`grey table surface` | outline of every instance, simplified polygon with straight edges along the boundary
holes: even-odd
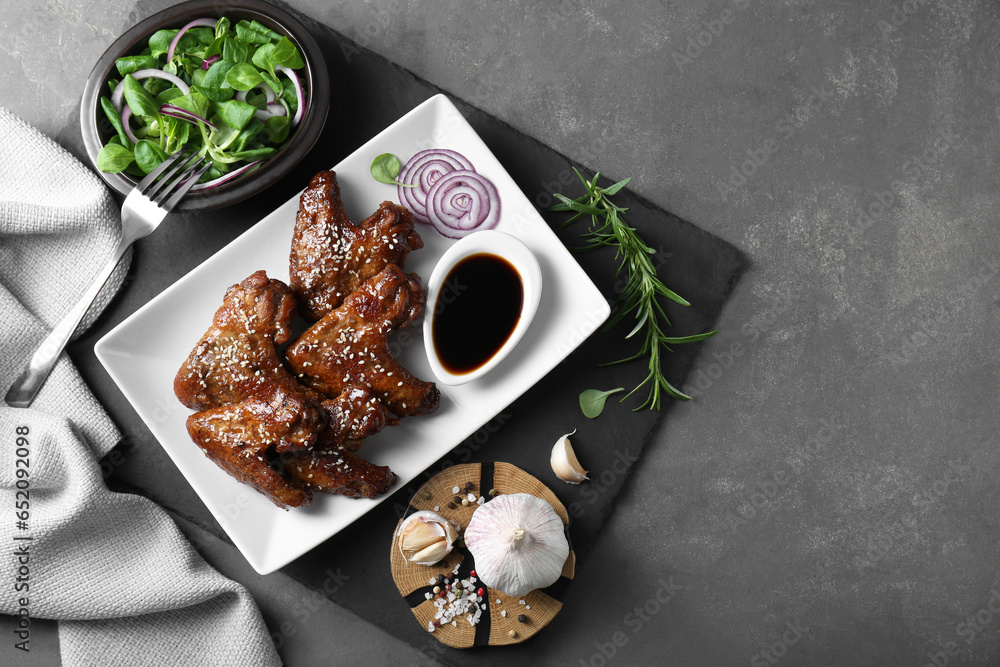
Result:
[[[698,400],[673,407],[627,484],[596,548],[583,568],[589,586],[569,590],[563,620],[579,628],[573,641],[539,651],[550,664],[822,665],[1000,664],[1000,532],[997,453],[1000,234],[997,230],[1000,102],[1000,5],[986,1],[714,0],[645,2],[443,2],[291,0],[289,4],[571,157],[614,178],[631,177],[635,192],[740,248],[753,262],[721,315],[720,334],[706,343],[685,386]],[[5,3],[0,16],[0,103],[55,139],[75,131],[79,96],[90,67],[115,36],[165,2],[31,1]],[[182,524],[215,567],[250,587],[288,664],[430,664],[434,651],[413,649],[280,574],[259,578],[229,543]],[[58,650],[50,628],[38,663]],[[649,584],[644,590],[617,586],[624,575]]]

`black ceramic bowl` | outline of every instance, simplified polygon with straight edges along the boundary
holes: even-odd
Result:
[[[182,210],[209,210],[233,204],[261,191],[277,182],[308,153],[320,136],[327,118],[330,97],[327,67],[316,41],[303,24],[287,12],[260,0],[192,0],[169,8],[147,18],[116,39],[100,58],[87,81],[81,103],[81,130],[88,155],[96,170],[96,160],[101,147],[115,133],[101,109],[99,100],[102,95],[110,95],[105,83],[111,78],[120,78],[114,62],[120,57],[139,53],[146,47],[148,40],[157,30],[180,28],[190,21],[201,17],[218,18],[226,15],[234,24],[240,20],[254,20],[287,37],[298,46],[305,62],[305,69],[302,75],[306,95],[306,111],[284,147],[255,170],[218,187],[206,191],[191,193],[184,198],[178,208]],[[116,174],[97,171],[99,175],[117,192],[125,197],[138,181],[131,176],[123,173]]]

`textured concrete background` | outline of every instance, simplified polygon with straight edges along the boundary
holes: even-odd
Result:
[[[997,344],[1000,236],[997,230],[1000,7],[984,0],[881,2],[712,0],[697,2],[439,2],[291,0],[294,7],[613,179],[632,175],[636,192],[742,249],[752,261],[687,383],[699,400],[674,408],[628,484],[598,548],[580,573],[589,586],[572,588],[560,621],[579,627],[575,644],[538,646],[539,656],[551,664],[816,665],[1000,664],[1000,570],[998,564]],[[116,35],[140,18],[131,4],[56,1],[7,3],[0,17],[0,102],[52,136],[75,132],[78,96],[92,63]],[[330,605],[319,605],[281,649],[288,664],[427,661],[425,656]],[[205,554],[225,572],[250,586],[275,631],[310,596],[282,575],[257,578],[227,545],[206,540]],[[663,605],[662,582],[680,586]],[[616,583],[648,581],[647,590]]]

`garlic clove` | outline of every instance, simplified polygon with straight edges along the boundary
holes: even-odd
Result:
[[[432,565],[443,559],[452,551],[454,542],[457,538],[457,532],[449,522],[435,512],[426,510],[413,513],[402,522],[397,532],[399,551],[406,561],[422,565]]]
[[[565,434],[558,439],[553,447],[550,458],[550,465],[557,476],[567,483],[578,484],[588,479],[587,473],[578,460],[569,440],[569,436],[575,434],[575,428],[573,432]]]
[[[439,562],[449,554],[451,550],[451,545],[444,540],[440,540],[411,555],[408,560],[415,563],[423,565],[432,565]]]

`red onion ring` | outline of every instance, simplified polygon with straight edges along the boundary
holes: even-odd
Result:
[[[439,177],[427,193],[428,210],[430,222],[439,233],[450,238],[461,238],[475,231],[494,228],[499,221],[500,209],[499,193],[493,183],[476,172],[469,170],[456,170]]]
[[[212,64],[221,59],[221,56],[217,54],[204,59],[201,67],[204,70],[208,70]]]
[[[170,43],[167,54],[167,64],[172,61],[177,44],[186,31],[193,27],[199,26],[214,27],[218,24],[218,19],[202,18],[190,22],[181,28]]]
[[[445,149],[428,149],[417,153],[402,167],[397,177],[398,182],[415,186],[411,187],[397,186],[398,195],[401,203],[408,207],[417,220],[426,224],[432,224],[428,214],[427,203],[427,194],[437,180],[446,174],[458,170],[474,171],[472,164],[463,156],[457,152]]]
[[[133,145],[138,143],[138,139],[131,130],[129,124],[132,114],[131,108],[126,105],[121,114],[121,119],[126,136],[132,141]]]
[[[157,78],[166,80],[172,83],[181,91],[182,95],[187,95],[190,91],[189,86],[182,80],[176,76],[155,68],[150,68],[136,71],[131,74],[136,81],[146,78]],[[116,110],[121,112],[124,92],[124,76],[112,93],[111,101]]]
[[[283,73],[292,81],[295,88],[297,103],[297,107],[296,112],[290,123],[292,127],[296,126],[300,121],[304,113],[305,107],[305,97],[303,85],[297,73],[293,70],[283,66],[276,66],[275,70]]]
[[[223,185],[236,178],[260,164],[262,161],[258,160],[241,167],[218,178],[207,182],[194,185],[190,191],[197,191],[211,189]]]
[[[263,90],[268,104],[272,103],[276,100],[274,91],[267,84],[262,82],[250,89],[245,91],[237,91],[235,97],[238,101],[245,102],[248,93],[255,88],[262,88]]]
[[[265,121],[270,118],[276,116],[287,116],[287,111],[284,105],[280,103],[274,102],[266,105],[266,109],[262,110],[257,110],[255,113],[255,117],[261,120]]]
[[[194,123],[201,122],[213,130],[218,131],[218,127],[213,123],[202,117],[181,107],[169,104],[165,104],[161,106],[161,113],[170,116]]]

